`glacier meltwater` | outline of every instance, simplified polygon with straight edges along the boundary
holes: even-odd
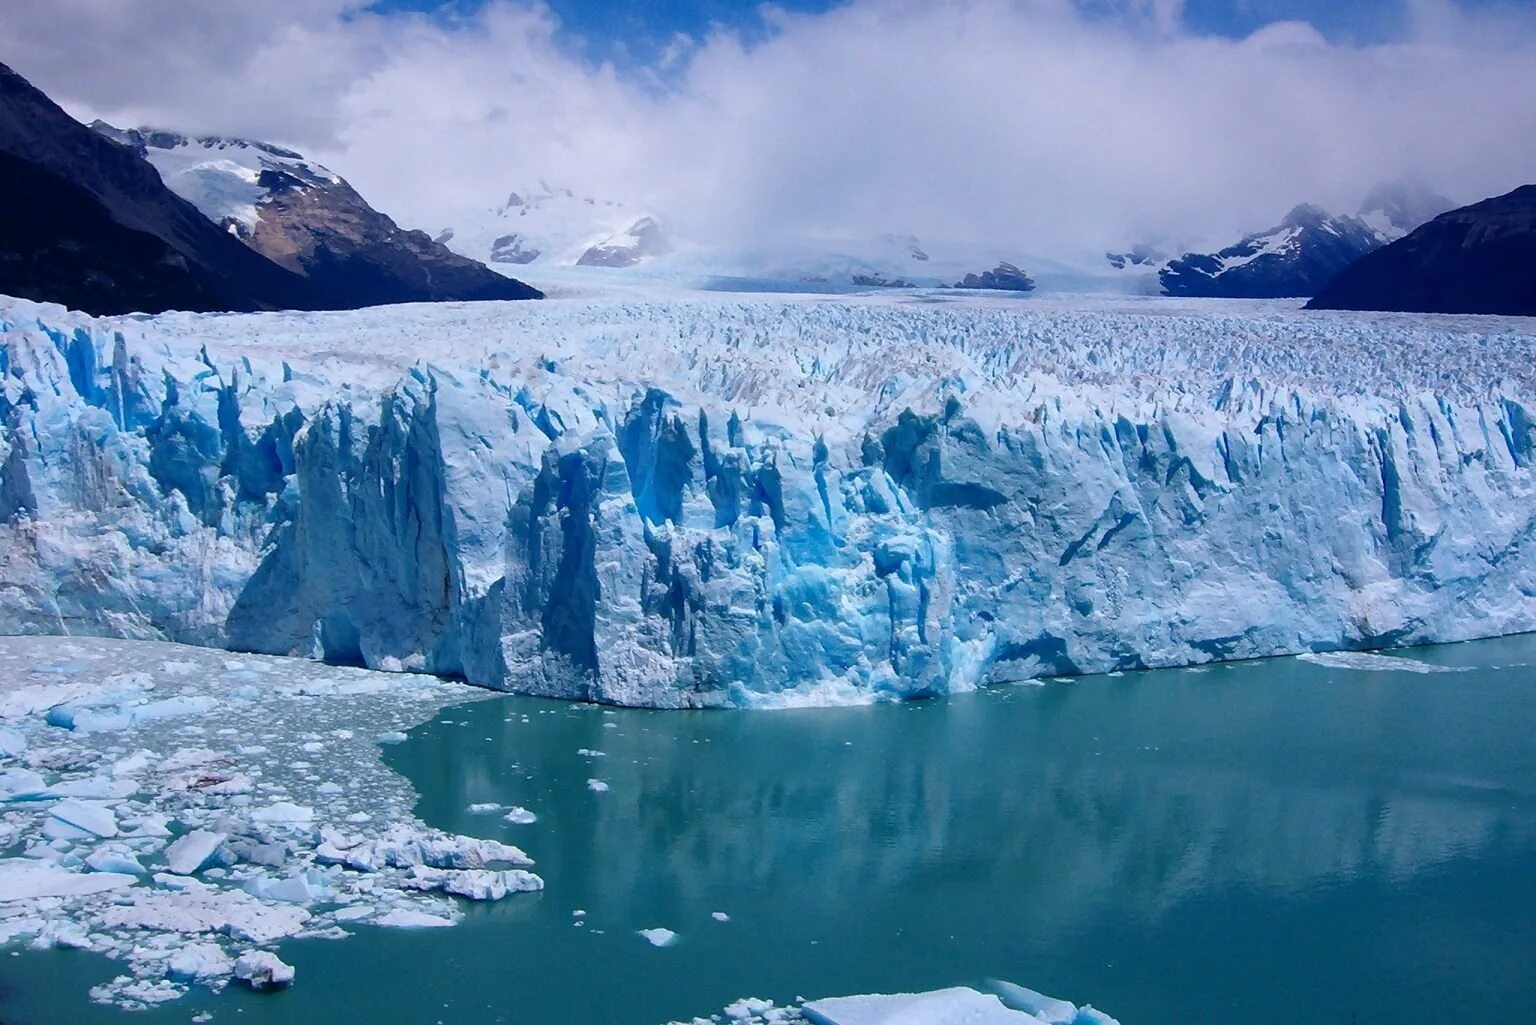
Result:
[[[1479,637],[1536,629],[1536,428],[1531,415],[1536,323],[1300,312],[1292,304],[1133,300],[678,296],[557,298],[543,303],[407,306],[338,314],[176,315],[95,319],[20,300],[0,300],[0,631],[150,638],[453,676],[504,690],[645,706],[775,706],[929,695],[1042,676]]]

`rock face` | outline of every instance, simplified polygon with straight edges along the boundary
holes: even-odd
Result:
[[[245,247],[164,186],[154,168],[134,154],[115,145],[80,124],[9,68],[0,64],[0,292],[61,303],[93,313],[167,310],[243,310],[314,307],[317,299],[307,282]]]
[[[1166,295],[1232,298],[1282,298],[1311,296],[1341,270],[1365,254],[1381,246],[1384,240],[1369,225],[1355,218],[1332,216],[1314,205],[1300,205],[1291,211],[1278,227],[1248,237],[1214,254],[1187,253],[1169,262],[1159,273],[1159,282]]]
[[[665,234],[656,220],[650,217],[642,217],[625,231],[589,248],[577,261],[578,266],[596,266],[620,268],[633,266],[648,258],[666,253],[669,249]]]
[[[523,265],[532,263],[542,255],[542,251],[519,234],[513,233],[497,237],[493,242],[490,255],[490,262]]]
[[[1527,185],[1511,192],[1442,215],[1395,242],[1361,259],[1330,281],[1311,302],[1308,308],[1519,315],[1536,316],[1536,185]]]
[[[1035,288],[1035,282],[1027,274],[1011,263],[1001,262],[994,269],[980,274],[969,273],[953,287],[961,289],[978,289],[1029,292]]]
[[[309,281],[322,307],[343,309],[402,302],[523,299],[540,297],[541,292],[453,252],[424,232],[400,229],[392,219],[371,207],[344,179],[293,151],[256,141],[215,137],[190,138],[170,132],[147,129],[120,130],[98,121],[91,127],[150,161],[170,189],[200,208],[208,218],[264,256]]]
[[[113,633],[462,676],[478,685],[649,707],[807,704],[935,694],[1033,677],[1536,630],[1536,436],[1533,337],[1425,323],[1315,316],[1276,308],[1201,316],[1102,305],[993,307],[884,302],[768,299],[525,304],[312,314],[97,320],[11,299],[0,311],[0,633]]]

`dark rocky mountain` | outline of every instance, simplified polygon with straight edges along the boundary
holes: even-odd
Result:
[[[1440,215],[1402,238],[1360,259],[1327,283],[1307,308],[1519,315],[1536,315],[1536,185],[1526,185],[1509,193]]]
[[[189,138],[176,133],[146,129],[118,130],[99,121],[91,127],[143,157],[158,170],[166,185],[201,209],[205,215],[269,260],[309,281],[325,307],[344,308],[417,301],[508,300],[541,297],[536,289],[453,252],[425,232],[400,228],[390,217],[374,209],[341,177],[296,152],[259,141],[216,137]]]
[[[1009,262],[999,262],[995,268],[981,273],[967,273],[964,278],[953,286],[958,289],[980,289],[1028,292],[1035,288],[1035,282],[1019,268]]]
[[[1247,236],[1237,243],[1212,254],[1187,253],[1169,262],[1159,273],[1159,282],[1166,295],[1235,298],[1282,298],[1311,296],[1343,268],[1384,243],[1380,235],[1358,218],[1331,216],[1319,207],[1304,204],[1293,209],[1277,228]]]
[[[577,266],[630,267],[650,257],[665,254],[670,248],[662,228],[654,218],[646,216],[639,219],[627,230],[587,249],[577,261]]]
[[[0,220],[0,292],[68,305],[96,314],[190,310],[245,310],[313,307],[318,301],[310,283],[257,254],[209,221],[192,205],[168,190],[153,167],[133,153],[109,141],[79,123],[9,67],[0,65]]]
[[[892,288],[901,289],[918,287],[915,283],[901,277],[891,278],[880,272],[856,272],[851,274],[848,280],[852,286],[862,288]],[[801,280],[812,281],[828,281],[826,277],[806,277]]]
[[[499,236],[492,241],[490,259],[491,263],[503,263],[519,265],[527,265],[538,259],[543,251],[518,232]]]

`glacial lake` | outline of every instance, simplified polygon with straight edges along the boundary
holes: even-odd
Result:
[[[364,928],[345,941],[289,941],[277,950],[299,970],[297,986],[279,995],[205,993],[137,1014],[89,1004],[85,991],[120,969],[90,954],[20,952],[0,965],[0,1017],[9,1025],[186,1022],[204,1011],[216,1022],[651,1025],[713,1013],[742,995],[776,999],[933,988],[1000,977],[1109,1012],[1127,1025],[1223,1022],[1263,1025],[1536,1021],[1536,636],[1398,652],[1421,670],[1348,668],[1288,659],[1010,687],[924,703],[761,713],[634,712],[502,697],[448,708],[385,757],[422,795],[416,812],[434,827],[516,842],[537,859],[547,890],[469,909],[460,927],[412,931]],[[467,808],[481,802],[527,806],[539,819],[522,827]],[[651,947],[636,930],[660,926],[679,933],[672,947]]]

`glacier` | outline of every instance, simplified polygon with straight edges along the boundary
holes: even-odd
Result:
[[[387,670],[440,674],[507,691],[649,707],[771,707],[921,697],[1043,677],[1468,639],[1536,629],[1535,321],[1299,311],[1293,303],[1049,296],[1018,300],[935,293],[871,296],[755,296],[660,291],[568,295],[537,304],[437,304],[330,313],[90,317],[18,299],[0,301],[0,632],[156,639]]]

